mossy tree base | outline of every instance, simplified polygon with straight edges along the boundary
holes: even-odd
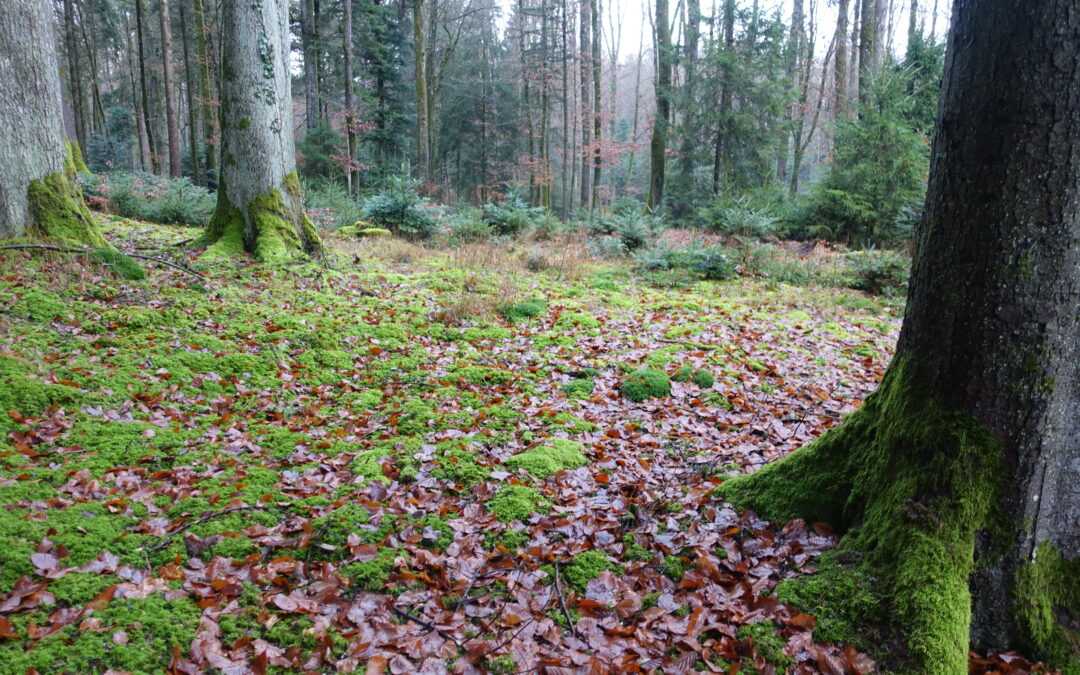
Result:
[[[40,179],[31,181],[27,189],[30,221],[26,232],[33,237],[51,241],[91,246],[97,248],[110,248],[110,244],[105,240],[84,201],[76,178],[76,164],[71,146],[69,146],[63,170],[46,175]]]
[[[901,355],[893,363],[878,390],[843,424],[802,449],[752,475],[735,478],[721,486],[719,493],[734,505],[755,510],[764,517],[779,521],[797,518],[831,523],[846,532],[838,550],[859,561],[859,573],[876,578],[891,632],[905,648],[895,656],[902,671],[966,674],[972,609],[968,581],[976,566],[976,540],[990,543],[979,548],[987,559],[1002,557],[1011,546],[1014,529],[1000,513],[1002,482],[1000,451],[992,436],[970,417],[938,404],[927,394],[928,388],[912,379]],[[1047,616],[1052,607],[1066,607],[1076,617],[1078,590],[1066,591],[1061,566],[1047,565],[1032,573],[1042,581],[1026,584],[1023,570],[1014,591],[1016,641],[1037,657],[1052,659],[1059,667],[1078,660],[1076,634]],[[1061,642],[1073,638],[1071,650]]]
[[[279,189],[257,197],[243,210],[230,202],[223,185],[219,190],[218,202],[206,234],[200,243],[209,246],[203,258],[227,257],[249,251],[259,262],[270,263],[283,262],[307,255],[317,255],[322,249],[321,241],[313,225],[301,208],[302,196],[295,174],[290,174],[286,179],[284,188],[288,197],[288,203]]]

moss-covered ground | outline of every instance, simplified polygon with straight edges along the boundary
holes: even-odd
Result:
[[[851,661],[852,648],[827,631],[814,642],[810,621],[771,593],[782,579],[799,573],[836,539],[801,523],[774,524],[726,508],[711,495],[724,475],[754,469],[808,442],[876,387],[898,331],[897,307],[853,302],[839,291],[799,289],[752,279],[663,291],[637,282],[624,267],[594,262],[530,273],[518,254],[472,248],[440,253],[385,237],[328,238],[325,261],[266,267],[240,255],[200,260],[176,247],[192,231],[107,218],[100,227],[111,243],[190,263],[205,279],[147,263],[147,279],[120,278],[102,261],[0,251],[0,660],[3,672],[154,672],[261,668],[269,672],[328,672],[396,664],[397,673],[436,667],[529,668],[544,658],[602,670],[648,662],[676,670],[744,664],[743,672],[812,666],[828,656]],[[655,394],[624,397],[626,383],[648,368],[674,380]]]

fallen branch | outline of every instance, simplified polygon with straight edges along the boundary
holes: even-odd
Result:
[[[656,341],[663,343],[683,345],[702,350],[711,351],[721,350],[723,347],[719,345],[712,345],[686,340],[679,340],[660,338]]]
[[[579,638],[576,631],[576,627],[567,609],[560,585],[560,575],[559,573],[560,563],[556,561],[554,565],[555,573],[554,580],[555,590],[559,599],[560,606],[568,627],[571,633],[575,638]]]
[[[232,507],[206,515],[196,520],[188,522],[176,530],[170,533],[162,540],[149,549],[155,552],[166,548],[177,535],[181,534],[196,525],[202,524],[218,517],[232,513],[243,511],[267,511],[270,507],[258,506],[239,506]]]
[[[64,247],[46,244],[13,244],[9,245],[0,246],[0,250],[32,249],[45,250],[49,250],[66,253],[91,253],[94,249],[87,248]],[[170,262],[166,260],[154,257],[140,254],[123,251],[120,252],[129,257],[153,262],[161,264],[197,277],[205,280],[207,277],[187,267]]]

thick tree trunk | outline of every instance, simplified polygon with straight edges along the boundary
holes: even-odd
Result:
[[[259,2],[225,2],[223,19],[225,39],[222,46],[222,164],[216,209],[209,225],[205,241],[213,244],[204,255],[214,256],[249,251],[260,261],[273,262],[294,257],[301,252],[314,253],[322,248],[318,236],[303,210],[303,197],[296,171],[290,86],[287,0],[263,0]]]
[[[175,95],[176,85],[172,60],[172,39],[168,0],[159,0],[160,24],[162,39],[162,55],[164,94],[164,103],[166,119],[169,165],[169,175],[175,179],[181,176],[180,143],[176,99]]]
[[[646,207],[654,211],[662,208],[665,183],[666,149],[670,111],[671,86],[672,82],[672,66],[671,39],[667,0],[656,0],[656,12],[655,43],[657,66],[657,76],[655,89],[656,103],[656,114],[654,122],[650,147],[650,183]]]
[[[724,495],[771,518],[804,517],[829,521],[849,531],[840,546],[861,553],[865,571],[876,577],[896,634],[906,642],[908,667],[918,672],[967,673],[967,648],[1016,648],[1075,673],[1080,665],[1080,481],[1080,190],[1080,64],[1075,57],[1080,38],[1080,15],[1076,0],[1002,0],[995,3],[957,2],[954,12],[925,217],[919,231],[905,321],[894,358],[879,389],[843,425],[777,463],[723,486]]]
[[[0,137],[0,238],[30,236],[107,246],[83,201],[76,181],[74,161],[65,139],[58,65],[51,7],[47,0],[28,0],[6,5],[0,23],[0,80]]]

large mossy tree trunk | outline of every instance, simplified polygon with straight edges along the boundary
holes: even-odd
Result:
[[[212,244],[204,255],[212,257],[248,251],[261,262],[275,262],[318,252],[321,247],[318,235],[303,209],[303,195],[296,172],[290,80],[287,0],[254,0],[242,2],[228,2],[223,5],[224,40],[222,45],[221,120],[222,153],[217,203],[204,242]]]
[[[61,92],[51,6],[46,0],[28,0],[24,2],[5,3],[0,13],[0,109],[0,238],[27,236],[100,246],[107,246],[83,201],[76,179],[74,159],[65,138]]]
[[[1018,647],[1071,673],[1080,673],[1080,437],[1080,0],[955,2],[926,210],[918,235],[905,321],[895,355],[878,390],[837,429],[755,474],[730,481],[721,489],[726,499],[774,519],[798,517],[833,523],[847,531],[842,544],[878,582],[895,633],[906,646],[902,665],[914,672],[967,673],[968,645],[981,649]]]

